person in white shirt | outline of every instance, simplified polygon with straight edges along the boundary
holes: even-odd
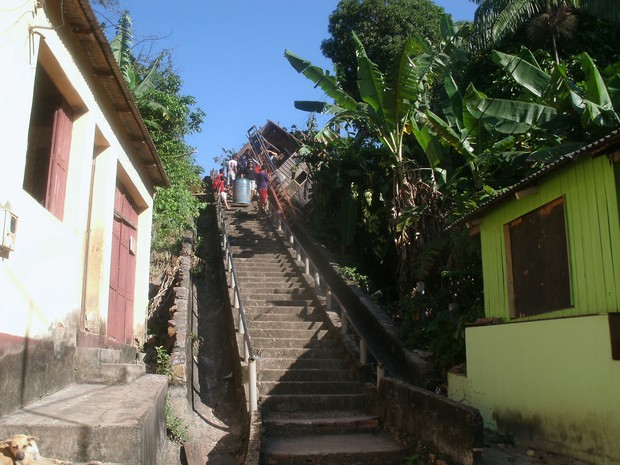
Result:
[[[232,182],[235,180],[237,171],[237,155],[235,155],[228,161],[227,180],[227,185],[232,185]]]

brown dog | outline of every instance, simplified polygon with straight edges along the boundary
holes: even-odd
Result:
[[[0,465],[13,465],[14,463],[13,459],[12,458],[12,454],[9,449],[8,446],[5,445],[6,441],[3,441],[0,445]]]
[[[37,444],[37,437],[29,436],[22,434],[17,434],[11,438],[0,442],[0,465],[71,465],[71,462],[47,458],[40,455]]]

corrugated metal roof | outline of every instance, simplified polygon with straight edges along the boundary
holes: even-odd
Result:
[[[616,129],[606,136],[594,142],[587,144],[576,150],[560,157],[555,161],[548,164],[539,170],[510,187],[504,190],[494,197],[481,204],[477,208],[449,226],[451,228],[472,220],[488,210],[498,205],[514,194],[534,184],[542,178],[566,165],[575,161],[587,155],[592,156],[599,155],[606,150],[615,146],[620,146],[620,129]]]
[[[60,20],[63,26],[56,29],[63,42],[72,53],[84,76],[107,116],[113,116],[110,121],[126,151],[141,173],[146,172],[155,186],[169,187],[170,185],[161,160],[131,94],[123,78],[112,53],[110,46],[97,20],[88,0],[65,0],[57,3],[56,12],[62,7],[62,16]],[[47,8],[51,6],[48,1]]]

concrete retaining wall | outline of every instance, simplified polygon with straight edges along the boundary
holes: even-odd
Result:
[[[391,378],[383,378],[372,399],[371,406],[374,414],[382,416],[384,421],[383,428],[400,442],[413,449],[419,441],[461,465],[480,465],[483,442],[483,420],[478,410],[453,401],[447,398]]]
[[[332,291],[347,309],[349,318],[360,332],[373,352],[377,354],[384,362],[386,375],[392,377],[404,380],[416,386],[433,390],[440,384],[440,374],[432,364],[415,353],[405,348],[398,334],[398,330],[389,316],[379,307],[358,287],[349,285],[342,277],[337,274],[326,250],[315,243],[306,231],[298,226],[293,226],[293,232],[313,262],[321,271],[323,281],[327,282]]]

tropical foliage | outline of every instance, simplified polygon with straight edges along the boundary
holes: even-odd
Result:
[[[111,42],[112,51],[158,151],[170,182],[170,188],[164,189],[158,188],[154,205],[152,247],[154,254],[169,254],[175,251],[184,231],[194,227],[194,221],[199,212],[199,202],[192,193],[201,190],[201,169],[196,163],[193,157],[195,150],[185,142],[187,136],[200,130],[204,115],[203,111],[195,108],[196,102],[193,97],[181,94],[182,81],[174,71],[170,54],[165,51],[155,58],[138,61],[132,51],[133,33],[129,14],[125,11],[120,17],[115,36]]]
[[[439,19],[444,10],[428,0],[341,0],[329,19],[328,30],[331,37],[322,42],[321,49],[324,55],[332,60],[338,71],[342,88],[358,100],[356,46],[351,34],[353,30],[362,42],[369,57],[382,70],[387,69],[395,55],[399,54],[405,41],[415,33],[433,40],[439,37]]]
[[[394,319],[401,321],[407,343],[412,347],[432,350],[444,367],[463,359],[463,324],[482,315],[480,261],[475,239],[446,227],[497,190],[511,185],[546,163],[618,127],[618,65],[600,70],[588,53],[581,52],[569,64],[535,58],[546,54],[513,47],[517,52],[492,52],[492,63],[498,71],[491,86],[479,88],[466,80],[471,37],[467,25],[458,26],[447,16],[440,22],[440,36],[433,41],[416,34],[406,40],[384,72],[370,59],[358,35],[350,34],[355,45],[358,93],[347,92],[339,79],[286,50],[285,55],[292,66],[324,91],[330,102],[295,102],[296,108],[332,115],[325,127],[312,133],[316,137],[305,146],[305,159],[312,169],[315,221],[319,222],[324,241],[339,246],[342,257],[354,258],[347,266],[371,277],[369,291],[385,285],[397,270],[397,293],[383,292],[392,298],[390,306]]]
[[[507,38],[512,36],[524,26],[527,31],[527,35],[532,45],[541,45],[550,44],[556,61],[559,63],[558,40],[565,39],[570,40],[577,30],[579,19],[578,14],[595,16],[615,22],[620,24],[620,4],[615,0],[474,0],[479,6],[476,11],[474,23],[478,32],[477,44],[484,47],[490,47],[499,45]]]

